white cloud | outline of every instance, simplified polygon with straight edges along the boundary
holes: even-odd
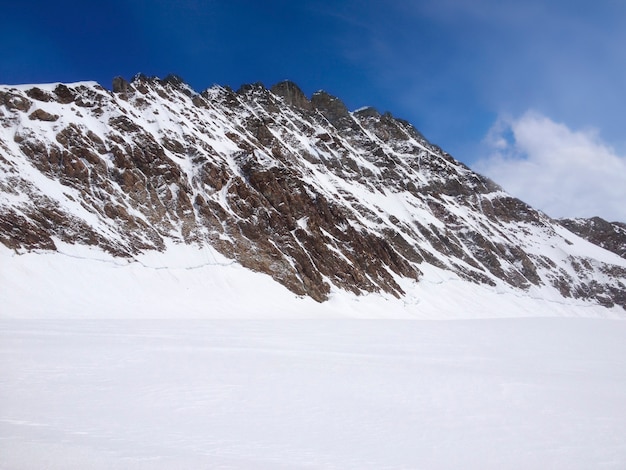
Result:
[[[599,216],[611,221],[626,221],[626,156],[618,155],[613,148],[603,142],[595,130],[573,130],[539,113],[530,111],[518,118],[502,117],[492,126],[485,140],[490,155],[473,165],[477,171],[491,178],[512,194],[553,217],[586,217]]]

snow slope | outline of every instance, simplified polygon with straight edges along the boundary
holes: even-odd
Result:
[[[610,309],[582,301],[565,300],[549,291],[522,293],[508,286],[491,287],[471,283],[447,271],[433,267],[426,269],[420,282],[398,279],[407,295],[399,299],[391,295],[374,293],[359,296],[339,289],[333,291],[328,301],[319,303],[306,296],[297,296],[264,274],[253,272],[208,248],[200,249],[184,245],[173,245],[165,252],[146,252],[132,261],[117,258],[99,250],[78,245],[65,245],[59,242],[59,252],[32,252],[18,255],[0,245],[0,318],[251,318],[402,318],[437,319],[542,316],[624,318],[623,311],[619,306]]]

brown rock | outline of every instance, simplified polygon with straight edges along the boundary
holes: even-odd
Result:
[[[51,114],[47,112],[42,109],[36,109],[36,110],[32,112],[29,116],[30,121],[31,120],[37,120],[49,122],[53,122],[59,119],[59,116],[55,114],[55,115]]]

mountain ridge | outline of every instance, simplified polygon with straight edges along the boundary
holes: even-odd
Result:
[[[397,279],[420,281],[424,263],[453,272],[467,282],[511,288],[532,295],[550,295],[626,309],[626,265],[621,258],[572,241],[576,236],[551,219],[503,191],[496,183],[479,175],[424,138],[410,123],[367,107],[350,113],[340,99],[320,90],[308,98],[296,84],[285,80],[268,89],[259,82],[234,90],[216,85],[198,94],[177,76],[161,78],[136,75],[131,81],[116,77],[110,92],[94,82],[0,87],[0,164],[2,168],[0,210],[0,242],[17,252],[56,249],[55,240],[99,247],[115,256],[132,258],[147,250],[163,250],[169,241],[210,247],[250,269],[267,274],[296,294],[324,302],[334,287],[354,293],[383,292],[399,297],[406,295]]]

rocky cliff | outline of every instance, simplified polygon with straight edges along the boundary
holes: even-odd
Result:
[[[176,76],[159,79],[138,75],[130,81],[115,78],[111,92],[95,83],[0,87],[0,242],[15,250],[55,250],[59,242],[97,246],[115,255],[130,258],[145,250],[163,250],[169,242],[208,245],[252,270],[266,273],[298,295],[308,295],[322,303],[334,287],[357,293],[386,292],[401,297],[400,277],[418,280],[426,263],[450,271],[470,282],[495,286],[506,285],[523,292],[556,292],[559,296],[626,308],[626,265],[621,258],[605,251],[588,249],[576,235],[474,172],[425,139],[410,123],[367,107],[351,113],[339,99],[321,91],[308,98],[293,82],[282,82],[267,90],[262,84],[245,85],[238,90],[216,86],[198,94]]]

